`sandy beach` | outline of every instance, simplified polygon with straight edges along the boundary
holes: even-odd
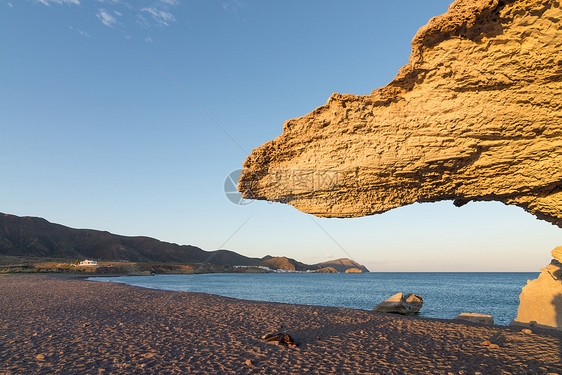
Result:
[[[396,316],[349,309],[247,301],[197,293],[161,291],[61,276],[29,275],[2,275],[0,281],[0,374],[84,374],[149,373],[270,374],[504,374],[544,374],[561,372],[562,333],[539,330],[527,335],[520,328],[496,326],[488,327],[443,320]],[[259,337],[272,332],[289,333],[299,345],[295,348],[266,343]],[[481,344],[486,340],[499,346],[495,349]]]

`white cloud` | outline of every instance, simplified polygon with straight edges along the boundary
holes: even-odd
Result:
[[[228,0],[230,1],[225,1],[221,4],[224,11],[229,12],[235,13],[245,7],[245,3],[241,1],[237,0]]]
[[[75,31],[80,35],[86,37],[91,37],[91,35],[87,32],[69,25],[69,29]]]
[[[165,27],[176,21],[173,11],[183,3],[179,0],[94,0],[98,4],[103,4],[95,13],[95,17],[105,26],[113,28],[120,25],[123,30],[127,30],[128,23],[136,23],[145,28],[149,28],[154,25]],[[86,2],[79,0],[29,0],[36,4],[41,4],[46,6],[59,5],[85,5]],[[73,30],[80,33],[84,36],[89,36],[91,35],[74,27]],[[13,7],[12,1],[8,1],[4,0],[9,7]],[[237,2],[239,0],[224,0]]]
[[[151,37],[147,37],[146,39],[145,37],[145,42],[149,43],[153,43],[151,42],[153,41]]]
[[[8,2],[7,5],[11,8],[13,8],[13,4],[10,2]]]
[[[60,4],[71,5],[80,5],[80,0],[36,0],[39,2],[47,6],[50,6],[51,4],[55,4],[62,5]]]
[[[109,27],[113,27],[117,23],[117,19],[107,11],[104,9],[98,9],[98,13],[96,15],[97,18],[105,25]]]
[[[149,7],[151,8],[142,8],[141,11],[149,13],[156,22],[161,25],[165,26],[169,26],[169,23],[175,21],[175,17],[169,12],[165,10],[161,10],[154,7]]]

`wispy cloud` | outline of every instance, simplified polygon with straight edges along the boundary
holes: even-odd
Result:
[[[118,23],[117,19],[109,12],[107,10],[103,9],[98,9],[96,16],[104,25],[110,27],[114,27],[114,25]]]
[[[74,31],[78,33],[79,35],[90,38],[92,36],[89,33],[78,28],[74,27],[70,25],[68,27],[69,29]]]
[[[13,4],[10,2],[8,2],[7,5],[11,8],[13,8]]]
[[[159,25],[168,26],[171,22],[175,21],[175,18],[169,11],[155,8],[156,7],[150,7],[148,8],[142,8],[141,10],[142,12],[146,12],[151,15],[154,21]],[[160,0],[163,1],[172,1],[170,0]]]
[[[229,0],[227,1],[223,1],[221,5],[222,5],[223,10],[230,13],[236,13],[240,10],[246,6],[247,5],[243,2],[239,0]]]
[[[177,0],[94,0],[100,6],[93,15],[106,27],[114,28],[119,25],[123,32],[131,32],[128,26],[136,24],[144,28],[149,28],[153,26],[164,27],[168,27],[177,20],[174,14],[177,7],[181,6],[181,1]],[[85,6],[84,0],[31,0],[32,2],[46,6],[61,5]],[[90,33],[86,32],[74,27],[72,30],[77,32],[84,36],[91,37]],[[8,7],[13,7],[12,2],[7,2]]]
[[[80,5],[80,0],[35,0],[47,6],[49,6],[52,4],[62,5],[60,4],[68,5]]]

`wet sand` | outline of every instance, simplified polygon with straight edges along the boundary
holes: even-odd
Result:
[[[519,328],[498,326],[488,327],[444,320],[396,316],[349,309],[247,301],[198,293],[161,291],[67,277],[35,275],[2,275],[0,279],[0,374],[95,374],[142,373],[267,374],[485,374],[533,374],[562,373],[562,333],[539,330],[527,335]],[[260,336],[279,331],[290,334],[300,346],[296,349],[270,344],[260,340]],[[481,344],[486,339],[498,345],[496,350]]]

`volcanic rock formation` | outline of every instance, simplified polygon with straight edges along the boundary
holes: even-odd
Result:
[[[325,217],[354,217],[382,213],[391,209],[417,202],[452,200],[459,206],[471,201],[498,201],[519,206],[541,219],[562,227],[562,11],[558,0],[456,0],[444,15],[432,19],[413,37],[411,58],[391,83],[364,96],[333,94],[325,105],[304,116],[285,122],[282,135],[254,150],[244,163],[239,189],[245,198],[285,202],[304,212]]]

